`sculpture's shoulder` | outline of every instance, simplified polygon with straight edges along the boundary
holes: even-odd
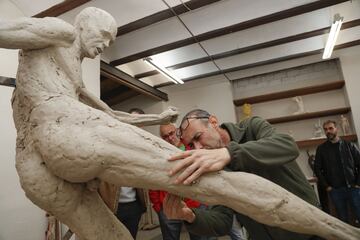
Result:
[[[14,49],[26,49],[28,50],[45,48],[51,46],[68,46],[75,40],[76,34],[75,27],[61,19],[52,17],[40,18],[28,18],[25,17],[13,20],[0,20],[0,47]]]

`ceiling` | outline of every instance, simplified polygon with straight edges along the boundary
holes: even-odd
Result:
[[[321,56],[334,15],[338,12],[345,20],[337,42],[337,49],[344,48],[360,44],[360,1],[328,0],[175,0],[68,0],[63,2],[54,0],[41,0],[36,5],[26,0],[11,0],[28,16],[58,16],[70,22],[83,7],[92,6],[102,8],[114,16],[118,25],[118,35],[116,41],[102,55],[102,64],[107,70],[102,69],[101,86],[101,96],[110,106],[140,94],[144,94],[166,100],[168,96],[157,89],[173,83],[142,60],[146,57],[150,57],[187,83],[193,81],[215,76],[231,81],[242,77],[244,72],[251,68],[312,56],[312,61],[321,61]]]

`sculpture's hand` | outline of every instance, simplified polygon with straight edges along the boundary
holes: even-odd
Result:
[[[172,123],[176,121],[179,114],[179,113],[176,107],[174,107],[170,106],[170,107],[159,115],[161,120],[162,120],[163,124],[165,124]]]
[[[207,172],[212,172],[221,170],[230,162],[231,158],[229,153],[226,148],[222,148],[218,149],[201,149],[182,152],[175,155],[170,158],[169,161],[182,160],[177,162],[179,163],[169,171],[169,175],[172,176],[179,172],[183,170],[183,172],[176,177],[175,183],[177,184],[182,183],[187,185],[192,183],[203,174]]]
[[[195,215],[192,210],[188,207],[187,206],[184,201],[182,201],[180,197],[172,194],[168,193],[164,200],[163,205],[163,210],[168,219],[175,219],[184,220],[190,223],[192,223],[195,219]]]

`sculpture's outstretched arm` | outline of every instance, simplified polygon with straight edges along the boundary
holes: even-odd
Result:
[[[75,32],[73,26],[60,19],[46,17],[48,18],[22,18],[11,21],[0,20],[0,48],[17,49],[22,49],[26,50],[46,48],[52,46],[69,46],[75,39]]]
[[[148,126],[152,125],[165,124],[176,121],[178,114],[177,109],[173,107],[169,107],[168,109],[163,112],[159,114],[130,114],[125,112],[112,110],[108,105],[86,89],[85,87],[79,89],[80,95],[80,101],[92,107],[105,112],[111,116],[117,119],[122,122],[138,126]]]

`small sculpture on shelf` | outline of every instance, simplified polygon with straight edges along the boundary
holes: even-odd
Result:
[[[323,130],[322,128],[320,119],[319,118],[318,123],[315,123],[314,127],[313,138],[321,138],[325,137],[324,132],[323,134]]]
[[[298,108],[296,112],[293,113],[293,115],[295,115],[305,113],[304,104],[301,96],[298,96],[294,97],[291,99],[297,103],[297,108]]]
[[[244,120],[252,116],[252,109],[251,104],[245,103],[244,105],[243,103],[242,110],[242,116],[241,120]]]
[[[315,155],[310,153],[308,148],[306,151],[308,158],[308,164],[313,171],[314,171],[314,165],[315,159]],[[314,177],[314,172],[313,175]]]
[[[294,134],[293,130],[288,130],[288,135],[292,137],[294,140]]]
[[[343,135],[347,135],[350,134],[350,125],[348,119],[343,115],[341,115],[340,118],[340,124],[342,129]]]

